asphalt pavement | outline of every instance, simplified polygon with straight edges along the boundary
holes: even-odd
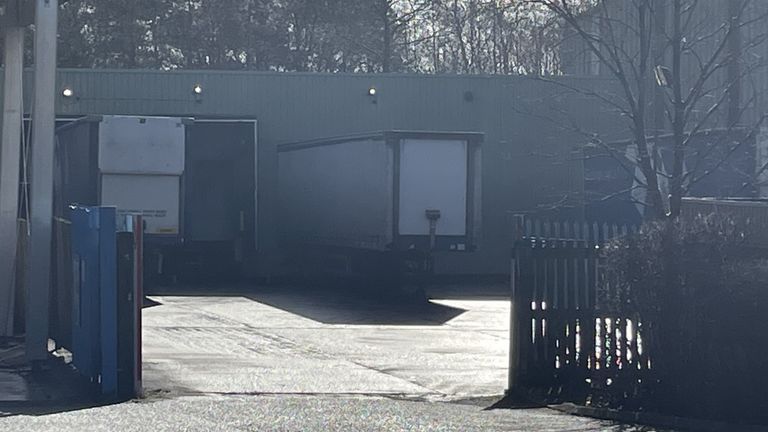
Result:
[[[523,432],[635,432],[655,430],[613,424],[601,421],[570,416],[546,409],[500,410],[485,410],[479,406],[439,402],[411,401],[377,397],[335,397],[330,395],[310,396],[213,396],[207,395],[155,399],[88,409],[58,411],[52,410],[0,418],[0,431],[103,432],[110,431],[142,432],[253,431],[265,432],[280,431],[302,432],[317,431],[348,431],[352,432],[375,431],[465,431],[492,432],[496,431]]]
[[[509,303],[501,299],[439,298],[419,307],[327,294],[286,289],[255,294],[167,295],[152,297],[156,305],[144,309],[144,381],[146,399],[101,407],[84,406],[0,407],[0,431],[473,431],[631,431],[650,430],[571,416],[543,408],[511,409],[488,409],[505,392],[507,375]]]

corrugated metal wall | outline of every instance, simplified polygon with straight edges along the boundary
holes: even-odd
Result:
[[[482,251],[474,254],[449,257],[440,261],[437,267],[465,273],[500,273],[506,271],[512,213],[547,208],[554,203],[574,203],[581,199],[583,188],[582,160],[576,150],[585,138],[566,127],[575,118],[583,129],[622,130],[612,115],[557,86],[526,78],[512,77],[398,75],[350,75],[192,71],[174,72],[90,70],[62,70],[59,74],[59,88],[69,87],[74,90],[74,98],[58,98],[57,112],[61,117],[93,114],[173,115],[178,116],[221,116],[233,118],[257,118],[259,122],[259,215],[260,245],[263,251],[276,247],[275,213],[277,168],[276,145],[286,142],[361,132],[391,129],[443,131],[475,131],[485,133],[483,160],[483,232]],[[595,78],[580,78],[580,84],[607,85],[606,81]],[[191,89],[199,82],[204,92],[197,100]],[[375,102],[367,93],[370,86],[378,88]]]

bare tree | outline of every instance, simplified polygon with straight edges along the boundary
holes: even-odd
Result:
[[[544,7],[521,0],[433,0],[431,19],[431,40],[421,48],[429,53],[422,56],[433,64],[425,69],[441,72],[499,74],[535,74],[550,75],[558,72],[557,40],[560,36],[557,27],[552,25],[552,14]]]
[[[689,306],[699,298],[713,294],[699,289],[683,257],[686,252],[685,232],[678,223],[683,198],[697,185],[716,172],[755,137],[765,117],[760,103],[760,86],[751,85],[752,74],[765,63],[764,54],[755,48],[765,48],[766,31],[763,27],[768,11],[767,2],[744,0],[530,0],[551,10],[561,22],[565,43],[585,54],[577,57],[589,64],[580,68],[605,77],[609,84],[587,87],[564,80],[548,80],[553,84],[588,97],[608,107],[616,115],[614,122],[624,122],[628,137],[623,141],[633,150],[628,158],[598,133],[583,131],[592,143],[601,146],[621,164],[628,163],[627,170],[645,194],[646,216],[654,221],[645,236],[659,242],[651,257],[641,246],[630,250],[633,272],[643,268],[653,273],[640,284],[636,275],[616,282],[616,286],[626,292],[631,305],[618,312],[630,315],[645,328],[643,340],[654,354],[654,368],[659,377],[657,394],[662,404],[676,401],[696,389],[683,387],[678,378],[685,369],[702,310]],[[575,121],[571,126],[578,131],[580,125]],[[651,260],[656,265],[642,267]]]
[[[557,41],[559,34],[551,13],[544,7],[521,0],[233,0],[225,2],[210,0],[139,0],[132,2],[113,0],[69,0],[61,5],[61,37],[68,42],[61,45],[61,65],[69,67],[115,67],[251,69],[340,72],[395,72],[517,74],[554,74],[558,72]]]
[[[414,38],[412,31],[416,22],[432,8],[432,0],[374,0],[374,12],[377,16],[380,23],[382,32],[380,53],[382,72],[391,72],[397,67],[394,62],[402,63],[408,57],[407,53],[412,45],[422,41],[418,36]]]
[[[754,110],[760,92],[744,84],[756,69],[764,65],[764,56],[746,56],[765,43],[766,32],[759,29],[768,12],[768,5],[748,0],[638,0],[625,1],[605,0],[529,0],[533,3],[544,6],[560,20],[567,43],[580,47],[588,55],[580,57],[594,63],[590,70],[611,78],[619,90],[583,89],[560,82],[552,82],[588,96],[608,106],[625,120],[635,155],[630,162],[638,167],[640,185],[646,192],[647,215],[654,219],[675,219],[680,214],[682,198],[697,184],[713,172],[713,166],[697,160],[716,153],[723,163],[758,131],[764,117]],[[724,139],[711,141],[704,150],[699,147],[692,151],[692,145],[701,135],[718,129]],[[671,156],[664,163],[657,153],[662,135],[669,142]],[[592,140],[607,146],[596,133],[590,133]],[[734,144],[732,132],[739,132],[741,138]],[[747,101],[743,98],[748,89],[752,93]]]

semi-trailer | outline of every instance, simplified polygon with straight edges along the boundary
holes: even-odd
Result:
[[[432,272],[432,253],[442,251],[461,253],[471,252],[479,246],[481,215],[481,145],[484,134],[471,132],[386,131],[283,144],[278,147],[279,163],[280,228],[283,242],[297,266],[309,275],[339,275],[360,280],[363,286],[385,294],[417,285],[420,278]]]
[[[59,124],[56,136],[57,173],[56,184],[56,211],[61,217],[66,214],[68,205],[88,205],[116,206],[119,215],[141,214],[145,222],[146,252],[145,257],[146,273],[149,280],[167,283],[185,276],[194,281],[205,277],[222,278],[239,275],[247,258],[255,254],[257,247],[257,177],[257,132],[255,120],[231,120],[167,117],[110,115],[106,116],[90,116]]]

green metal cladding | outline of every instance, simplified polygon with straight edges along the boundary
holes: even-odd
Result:
[[[382,130],[463,131],[483,132],[483,235],[478,253],[446,256],[438,260],[438,271],[466,273],[502,273],[507,271],[507,258],[511,229],[511,215],[517,212],[535,212],[559,202],[577,202],[583,192],[582,162],[577,149],[581,137],[561,126],[565,115],[587,128],[611,126],[610,115],[559,86],[524,77],[497,76],[380,74],[376,75],[257,72],[106,70],[59,70],[57,114],[63,118],[94,114],[159,115],[258,119],[259,132],[259,227],[262,251],[277,247],[275,224],[279,223],[276,213],[277,145],[286,142]],[[579,80],[580,85],[605,82],[594,78],[559,78],[565,80]],[[29,111],[31,91],[25,87],[25,107]],[[63,97],[63,88],[72,89],[72,97]],[[200,95],[193,91],[195,85],[202,86]],[[376,88],[375,97],[368,91]]]

